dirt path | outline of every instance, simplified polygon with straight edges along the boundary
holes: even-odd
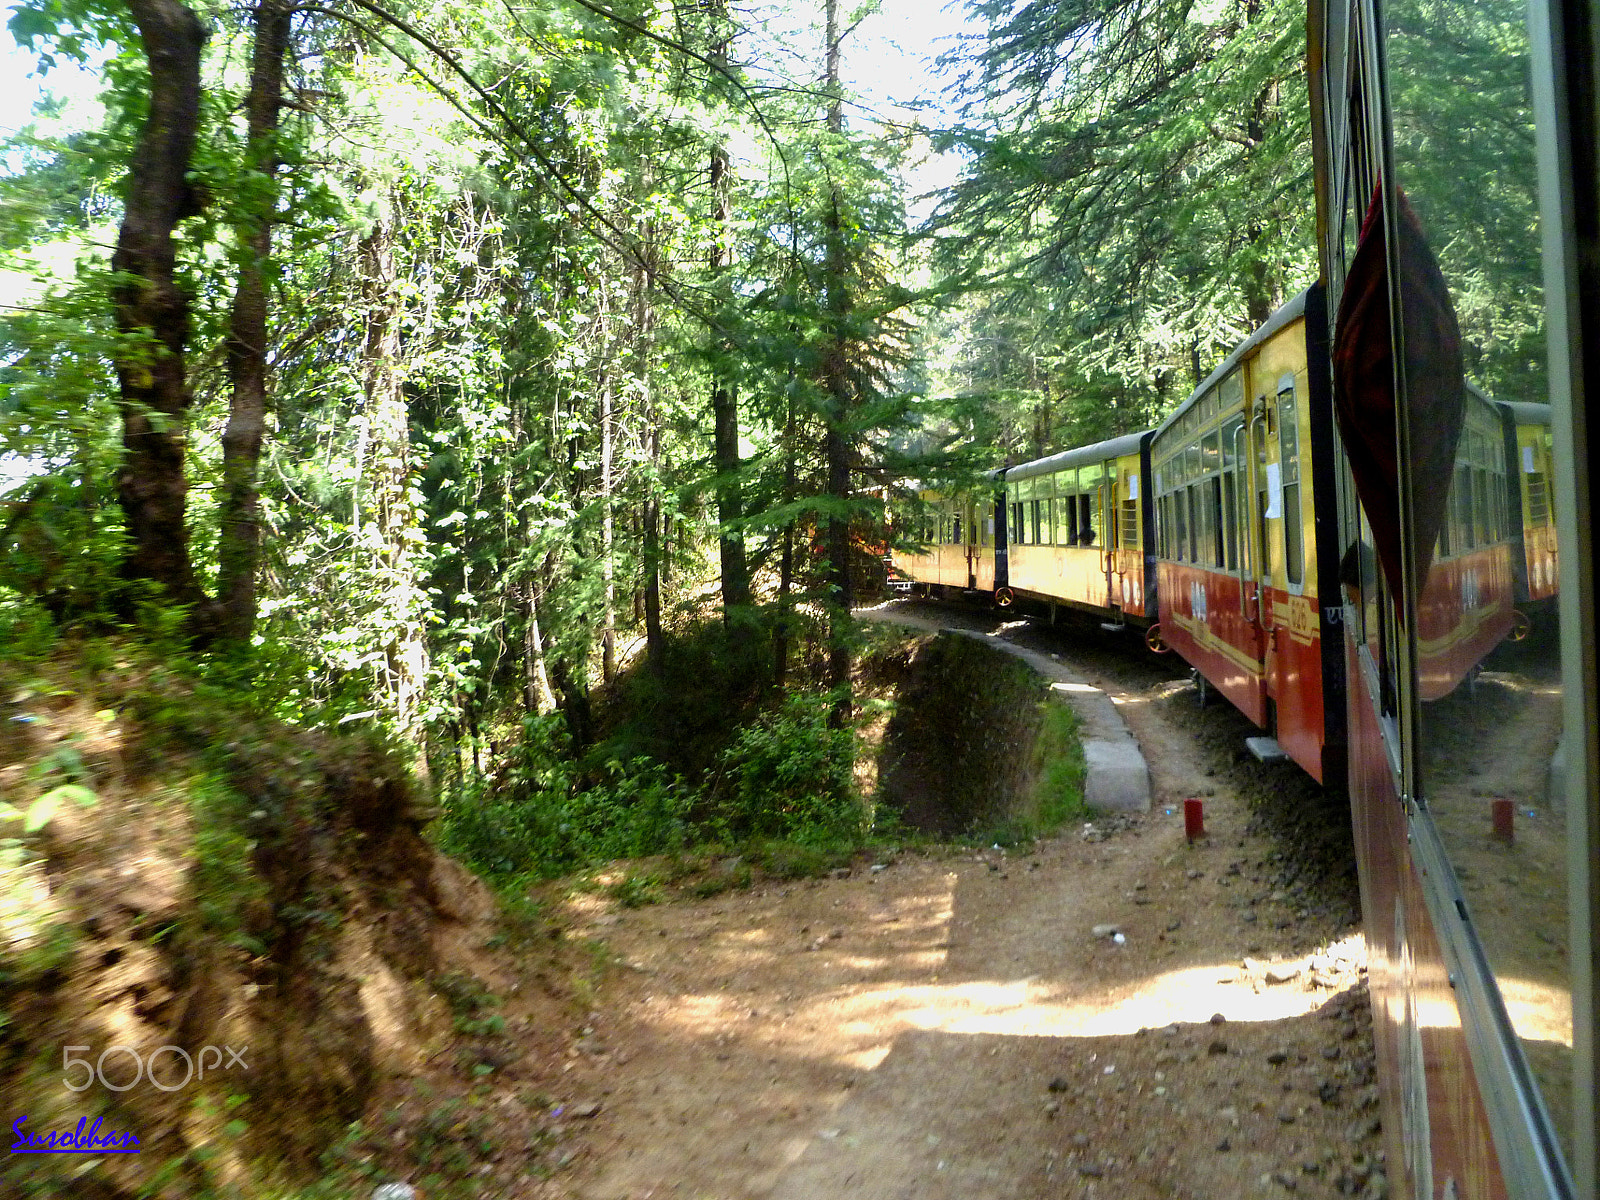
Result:
[[[570,1092],[602,1101],[566,1183],[583,1200],[893,1197],[1217,1197],[1383,1193],[1366,1007],[1347,879],[1297,863],[1292,832],[1261,798],[1306,786],[1288,772],[1238,761],[1235,721],[1225,712],[1198,709],[1181,667],[1047,631],[1023,636],[1108,691],[1149,758],[1156,805],[1145,819],[1115,818],[1014,854],[892,855],[840,877],[627,911],[592,896],[572,900],[571,920],[627,965],[611,974],[569,1065]],[[1183,839],[1181,798],[1204,795],[1209,838],[1191,847]],[[948,623],[988,624],[988,618],[916,606]],[[1125,940],[1096,935],[1112,924]]]

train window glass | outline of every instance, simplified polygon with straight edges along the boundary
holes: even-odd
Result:
[[[1010,513],[1008,529],[1010,543],[1018,545],[1026,543],[1026,533],[1023,522],[1022,515],[1023,504],[1019,501],[1013,501],[1010,506]]]
[[[1129,499],[1122,501],[1120,507],[1121,526],[1120,539],[1123,548],[1137,549],[1140,544],[1138,516],[1138,501]]]
[[[1221,465],[1220,448],[1220,433],[1214,430],[1204,436],[1201,445],[1202,458],[1201,467],[1203,473],[1208,474],[1219,470]]]
[[[1536,471],[1526,474],[1527,506],[1527,522],[1530,526],[1541,527],[1550,523],[1550,514],[1545,476],[1542,472]]]
[[[1278,392],[1280,460],[1284,480],[1297,479],[1300,464],[1298,427],[1294,388],[1292,383]]]
[[[963,544],[963,520],[960,514],[953,516],[952,533],[950,540],[952,544],[958,545]]]
[[[1489,545],[1495,541],[1489,510],[1488,481],[1486,472],[1480,467],[1475,467],[1471,472],[1474,507],[1474,518],[1479,545]]]
[[[1185,490],[1180,490],[1172,496],[1174,521],[1172,522],[1173,536],[1172,558],[1176,561],[1188,561],[1187,546],[1188,513]]]
[[[1077,536],[1077,544],[1085,546],[1094,544],[1098,530],[1095,518],[1094,505],[1094,497],[1090,494],[1085,494],[1079,497],[1079,516]]]
[[[1222,522],[1225,545],[1225,565],[1228,570],[1236,570],[1238,566],[1238,533],[1236,471],[1230,470],[1222,476]]]
[[[1196,444],[1192,444],[1185,450],[1185,482],[1191,482],[1199,477],[1201,470],[1200,447]]]
[[[1223,521],[1221,494],[1221,477],[1213,474],[1202,483],[1202,495],[1205,512],[1205,522],[1207,541],[1205,562],[1212,567],[1221,567],[1223,563],[1222,547],[1223,537],[1222,531]]]
[[[1414,788],[1450,860],[1471,920],[1558,1144],[1572,1148],[1573,991],[1566,934],[1569,922],[1566,824],[1547,786],[1561,725],[1560,638],[1494,655],[1517,598],[1502,556],[1485,552],[1495,535],[1487,477],[1495,465],[1482,435],[1491,431],[1482,401],[1465,396],[1466,431],[1457,452],[1454,509],[1465,554],[1419,583],[1414,620],[1418,654],[1414,687],[1419,724]],[[1395,313],[1406,352],[1408,382],[1455,376],[1463,359],[1491,395],[1542,402],[1549,395],[1544,356],[1527,350],[1545,340],[1540,221],[1526,10],[1517,0],[1391,0],[1382,6],[1393,134],[1393,181],[1410,203],[1416,230],[1439,265],[1430,282],[1405,277]],[[1413,459],[1405,465],[1414,510],[1442,481],[1421,476],[1418,451],[1442,427],[1439,403],[1455,399],[1415,383],[1399,410],[1409,414]],[[1490,839],[1490,796],[1514,813],[1515,839],[1511,845]],[[1467,1039],[1499,1031],[1462,1005]],[[1455,324],[1446,338],[1435,333],[1441,309]],[[1591,946],[1573,946],[1570,961],[1588,959]],[[1512,1195],[1534,1190],[1508,1179]]]
[[[1304,562],[1303,525],[1300,499],[1301,495],[1298,425],[1293,378],[1278,393],[1278,428],[1281,476],[1283,491],[1283,515],[1285,571],[1287,582],[1291,587],[1303,586]]]
[[[1223,411],[1230,412],[1242,408],[1244,396],[1243,378],[1242,372],[1237,368],[1225,377],[1221,383],[1219,391],[1220,404]]]
[[[1070,533],[1070,515],[1074,507],[1074,502],[1070,496],[1058,496],[1054,506],[1053,517],[1053,540],[1056,545],[1069,545],[1071,540]]]
[[[1300,501],[1301,485],[1298,480],[1291,483],[1285,483],[1283,487],[1285,562],[1285,571],[1288,584],[1292,587],[1303,586],[1303,566],[1304,562],[1303,529]]]

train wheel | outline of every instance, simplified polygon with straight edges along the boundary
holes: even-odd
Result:
[[[1532,628],[1531,620],[1526,614],[1519,610],[1514,610],[1512,627],[1508,637],[1510,641],[1519,642],[1524,640],[1530,635]]]
[[[1014,592],[1008,587],[999,587],[994,594],[994,600],[997,606],[1004,608],[1008,608],[1014,604]]]
[[[1153,653],[1162,654],[1170,652],[1170,648],[1166,644],[1161,636],[1159,623],[1150,625],[1145,636],[1147,646]]]

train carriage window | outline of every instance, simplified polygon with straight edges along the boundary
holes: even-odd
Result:
[[[1230,412],[1242,409],[1244,397],[1243,379],[1242,372],[1236,368],[1222,381],[1219,391],[1221,407],[1224,412]]]
[[[1475,534],[1472,509],[1471,468],[1466,462],[1458,462],[1452,483],[1451,505],[1453,509],[1459,542],[1463,550],[1473,550],[1478,544]]]
[[[1495,541],[1490,514],[1487,471],[1480,467],[1473,467],[1472,472],[1475,527],[1478,532],[1478,540],[1481,545],[1490,545]]]
[[[1219,445],[1220,433],[1214,430],[1204,436],[1201,445],[1201,470],[1204,475],[1220,470],[1221,460]]]
[[[1207,540],[1205,561],[1208,566],[1220,568],[1223,564],[1222,537],[1221,477],[1213,475],[1202,482],[1202,497],[1205,510],[1205,521]]]
[[[1138,518],[1138,503],[1135,499],[1121,501],[1120,510],[1121,525],[1120,542],[1124,548],[1137,549],[1140,544]]]
[[[1231,418],[1223,425],[1220,432],[1221,450],[1224,469],[1222,500],[1222,517],[1225,545],[1225,565],[1230,571],[1238,568],[1239,540],[1238,502],[1239,498],[1238,476],[1244,465],[1238,458],[1238,450],[1242,448],[1241,433],[1244,419],[1240,416]]]
[[[1186,491],[1180,489],[1171,496],[1173,516],[1172,527],[1173,541],[1171,559],[1181,562],[1187,561],[1187,518]]]
[[[1529,526],[1540,527],[1548,524],[1550,515],[1546,482],[1543,472],[1536,471],[1525,474],[1528,501],[1527,506],[1526,521]]]
[[[953,516],[952,523],[952,531],[950,539],[950,544],[959,545],[963,544],[963,521],[961,515],[958,513]]]
[[[1073,499],[1068,495],[1060,494],[1054,502],[1052,525],[1054,545],[1070,545],[1069,529],[1070,523],[1069,515],[1073,507]],[[1061,485],[1061,476],[1057,476],[1058,489]]]
[[[1026,544],[1027,539],[1023,516],[1024,505],[1021,501],[1015,500],[1010,505],[1009,529],[1010,541],[1014,544]]]
[[[1304,530],[1302,525],[1299,437],[1295,387],[1292,376],[1288,376],[1279,383],[1278,401],[1280,464],[1283,493],[1283,519],[1285,554],[1285,571],[1288,584],[1292,587],[1302,586],[1304,573]]]
[[[1182,503],[1185,513],[1188,536],[1184,548],[1185,561],[1196,563],[1200,562],[1199,552],[1198,506],[1196,500],[1196,487],[1192,484],[1185,488],[1182,494]]]

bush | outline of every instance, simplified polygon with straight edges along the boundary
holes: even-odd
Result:
[[[790,697],[781,710],[744,727],[721,755],[709,821],[721,840],[742,842],[755,838],[785,839],[809,846],[859,842],[866,832],[866,811],[853,788],[854,736],[850,729],[830,729],[827,722],[831,699],[824,695],[799,694]]]
[[[675,852],[683,848],[691,838],[692,791],[658,764],[644,758],[607,763],[602,783],[580,791],[576,766],[563,757],[564,735],[557,720],[533,718],[526,721],[520,759],[500,779],[455,790],[445,797],[439,840],[442,848],[491,878],[525,874],[552,876],[599,860]]]

